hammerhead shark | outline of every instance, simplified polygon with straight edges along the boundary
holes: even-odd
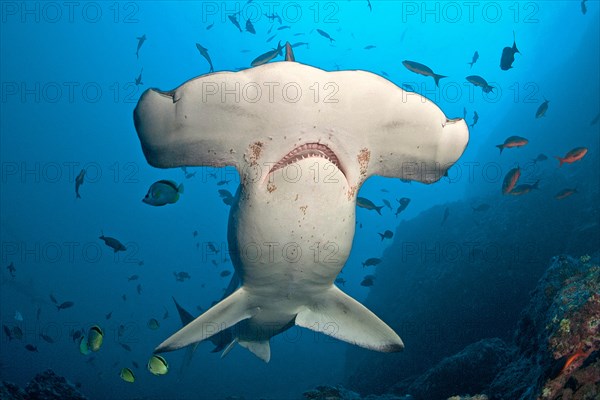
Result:
[[[237,167],[241,180],[230,211],[227,236],[231,259],[241,284],[235,291],[168,338],[155,349],[156,353],[175,350],[210,338],[230,328],[231,341],[225,352],[238,343],[266,362],[270,360],[270,338],[296,325],[366,348],[382,352],[397,352],[405,346],[394,330],[361,304],[341,291],[334,282],[349,256],[355,231],[356,198],[361,184],[370,176],[377,175],[429,183],[437,182],[463,153],[469,138],[468,126],[463,119],[450,119],[432,102],[416,93],[406,92],[388,80],[367,71],[326,71],[294,61],[269,63],[237,72],[219,72],[197,77],[168,92],[150,88],[143,93],[134,111],[134,123],[147,162],[157,168],[175,168],[186,166]]]

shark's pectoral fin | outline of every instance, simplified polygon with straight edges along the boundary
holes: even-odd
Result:
[[[162,343],[155,349],[155,353],[170,351],[176,350],[190,344],[202,341],[224,330],[233,326],[242,320],[250,318],[255,315],[259,311],[259,307],[251,307],[248,300],[248,296],[244,288],[240,288],[229,296],[221,301],[178,331]]]
[[[296,325],[313,330],[362,347],[383,352],[394,352],[402,350],[404,346],[399,336],[386,324],[364,306],[344,293],[338,287],[333,286],[319,298],[298,313],[295,320]]]
[[[262,360],[267,363],[270,361],[270,345],[268,340],[260,341],[248,341],[238,340],[239,345],[247,349],[255,355]]]

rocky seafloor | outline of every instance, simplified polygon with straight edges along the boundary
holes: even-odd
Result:
[[[0,385],[0,400],[86,400],[85,396],[79,392],[77,388],[63,377],[57,375],[50,369],[38,374],[28,383],[24,389],[10,382],[2,381]]]
[[[522,312],[518,325],[511,340],[495,338],[484,339],[469,345],[454,355],[444,358],[436,365],[417,377],[401,380],[386,393],[364,396],[341,387],[322,386],[303,395],[308,400],[355,400],[359,399],[404,400],[457,400],[461,399],[486,400],[600,400],[600,267],[588,255],[577,258],[556,256],[530,295],[530,302]]]

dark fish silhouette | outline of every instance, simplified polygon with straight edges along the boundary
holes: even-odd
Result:
[[[472,67],[477,61],[479,57],[479,55],[478,51],[475,51],[474,55],[473,56],[472,61],[470,63],[466,63],[469,64],[471,68],[472,68]]]
[[[249,18],[246,22],[246,31],[247,31],[252,34],[256,34],[256,31],[250,19]]]
[[[382,201],[386,207],[387,207],[391,210],[392,210],[391,203],[386,199],[382,199]]]
[[[375,266],[381,263],[382,260],[379,258],[369,258],[362,263],[363,268],[369,266]]]
[[[71,307],[74,306],[74,302],[70,301],[66,301],[57,306],[57,308],[60,312],[61,309],[66,309]]]
[[[139,58],[139,51],[141,47],[146,40],[146,35],[144,34],[143,36],[135,38],[139,41],[138,42],[136,53],[136,58]]]
[[[515,53],[521,53],[517,48],[516,43],[515,34],[513,31],[513,36],[514,38],[512,47],[505,47],[502,52],[500,63],[500,68],[505,71],[514,67],[512,65],[515,60]]]
[[[292,44],[291,47],[294,48],[299,46],[306,45],[307,48],[309,48],[309,43],[305,42],[299,42]]]
[[[11,341],[13,339],[12,332],[8,326],[4,325],[3,324],[3,329],[6,336],[8,337],[9,341]]]
[[[405,67],[412,72],[425,76],[433,77],[435,82],[436,86],[439,86],[439,80],[446,77],[446,76],[441,75],[434,73],[432,69],[423,64],[412,61],[406,60],[402,62]]]
[[[397,209],[396,213],[396,217],[403,211],[404,211],[410,202],[411,201],[410,198],[402,198],[398,200],[397,200],[400,205],[399,206]]]
[[[103,240],[107,246],[113,249],[115,254],[119,251],[126,251],[126,248],[121,242],[114,238],[105,236],[104,237],[103,232],[99,238],[99,239]]]
[[[25,347],[28,351],[33,352],[39,352],[36,346],[35,346],[31,344],[27,344]]]
[[[370,287],[374,285],[374,282],[375,276],[371,275],[368,275],[364,277],[361,283],[361,286],[368,287]]]
[[[479,117],[477,112],[475,111],[474,110],[473,123],[469,126],[472,128],[477,124]]]
[[[251,62],[251,66],[254,67],[265,64],[272,60],[276,57],[281,54],[284,47],[281,44],[281,42],[279,42],[277,48],[267,52],[261,55],[256,58]],[[223,180],[217,184],[222,185]]]
[[[585,15],[587,11],[587,7],[585,3],[586,3],[587,0],[582,0],[581,3],[581,8],[582,14],[584,14]]]
[[[210,68],[209,72],[214,72],[214,68],[210,57],[208,53],[208,49],[204,48],[203,46],[198,43],[196,43],[196,46],[201,55],[206,59],[210,66]]]
[[[547,160],[549,158],[544,154],[540,153],[536,158],[531,161],[534,163],[534,164],[538,162]]]
[[[85,169],[82,169],[76,178],[75,183],[76,198],[81,198],[79,191],[79,188],[83,185],[86,171]]]
[[[391,230],[387,230],[383,233],[378,233],[378,235],[380,235],[382,242],[385,239],[391,239],[393,236],[393,232]]]
[[[380,216],[381,214],[381,209],[385,206],[376,206],[373,202],[366,198],[362,197],[357,197],[356,202],[357,206],[369,210],[375,210]]]
[[[488,93],[493,92],[494,87],[488,84],[488,83],[485,79],[480,76],[476,75],[471,75],[473,76],[468,76],[467,75],[466,80],[474,85],[482,88],[483,92]]]
[[[330,40],[330,44],[331,43],[336,40],[334,39],[326,32],[320,29],[317,29],[317,32],[322,36]]]
[[[535,116],[536,118],[540,118],[544,116],[548,109],[548,105],[549,101],[544,98],[544,102],[540,105],[536,112]]]
[[[7,267],[7,269],[12,277],[15,278],[16,276],[16,269],[13,262],[11,262]]]
[[[244,32],[243,31],[238,21],[234,13],[234,15],[229,15],[228,17],[231,22],[238,28],[240,32]]]
[[[440,225],[444,225],[444,224],[448,218],[450,214],[450,212],[449,207],[446,207],[444,213],[442,221]]]
[[[265,13],[264,16],[268,18],[272,23],[276,18],[280,24],[282,23],[282,19],[281,18],[279,15],[275,13],[271,15],[269,15]]]
[[[135,80],[135,84],[136,86],[143,85],[142,78],[142,76],[143,68],[142,68],[138,76]]]
[[[532,184],[522,184],[517,186],[513,189],[511,190],[509,194],[514,195],[522,195],[530,192],[535,189],[539,189],[538,184],[539,184],[539,180]]]
[[[50,336],[43,333],[40,333],[40,337],[45,341],[48,343],[52,343],[51,344],[55,342],[55,340],[51,337]]]

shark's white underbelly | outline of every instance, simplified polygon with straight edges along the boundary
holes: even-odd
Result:
[[[307,158],[296,163],[291,171],[280,170],[271,175],[265,185],[242,187],[230,218],[229,234],[230,248],[234,249],[232,259],[247,291],[251,293],[252,301],[262,311],[249,322],[266,324],[285,325],[297,314],[299,307],[306,306],[312,299],[330,287],[344,265],[350,252],[355,228],[355,200],[348,197],[348,184],[343,174],[338,170],[336,174],[331,174],[331,164],[320,158]]]

